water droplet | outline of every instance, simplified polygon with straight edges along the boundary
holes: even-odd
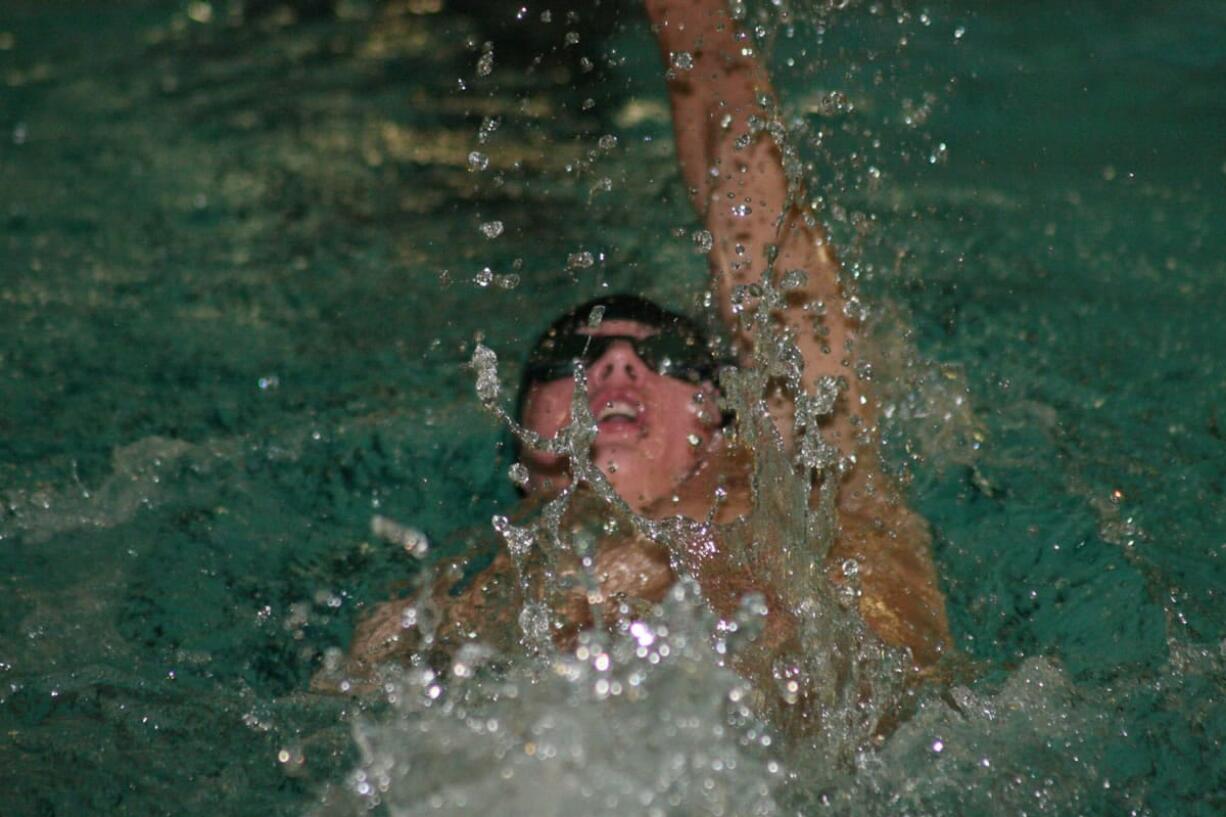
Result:
[[[780,287],[784,290],[796,290],[804,287],[808,279],[808,274],[803,268],[795,268],[785,272],[780,280]]]
[[[500,117],[491,117],[487,116],[483,120],[478,132],[478,142],[483,145],[490,139],[501,123]]]
[[[568,255],[567,264],[567,269],[586,269],[592,267],[595,262],[593,254],[588,251],[582,251]]]
[[[523,605],[518,621],[522,630],[528,641],[542,644],[548,642],[550,630],[550,617],[548,609],[544,605],[537,603],[527,603]]]
[[[483,171],[488,167],[489,159],[487,155],[478,151],[472,151],[468,156],[468,167],[470,172],[478,172]]]
[[[853,107],[845,93],[836,90],[828,92],[820,97],[816,106],[816,112],[824,116],[832,116],[851,111]]]
[[[747,204],[742,203],[732,206],[731,212],[734,217],[743,218],[751,214],[753,209]]]
[[[855,296],[851,296],[843,305],[843,314],[848,318],[853,320],[862,321],[867,320],[869,309]]]
[[[194,22],[202,24],[208,24],[213,18],[213,8],[208,2],[193,2],[189,4],[187,12],[188,17]]]
[[[483,44],[483,50],[476,67],[477,75],[483,77],[488,76],[492,73],[494,61],[493,43],[488,41]]]
[[[402,525],[389,518],[380,515],[376,515],[371,518],[371,531],[374,536],[390,543],[401,547],[411,555],[417,558],[423,558],[429,551],[429,542],[425,534],[414,528]]]
[[[502,234],[504,230],[503,222],[498,220],[482,223],[480,229],[483,235],[488,239],[492,239],[496,238]]]
[[[687,436],[687,443],[693,447],[697,447],[701,444],[702,440],[697,434],[692,433]]]
[[[480,400],[484,403],[494,402],[498,398],[500,391],[497,368],[497,356],[495,352],[481,344],[476,345],[470,363],[477,373],[476,391]]]

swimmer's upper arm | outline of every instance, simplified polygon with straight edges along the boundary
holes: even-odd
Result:
[[[846,407],[826,429],[846,454],[856,447],[850,413],[866,414],[870,408],[851,370],[856,321],[845,314],[837,260],[817,219],[795,203],[805,200],[797,180],[790,189],[779,147],[766,129],[775,94],[764,66],[757,61],[753,41],[745,37],[730,18],[722,0],[646,0],[663,56],[670,67],[668,82],[679,164],[695,207],[713,238],[710,260],[714,286],[722,314],[743,350],[750,349],[751,338],[738,324],[732,307],[735,288],[759,281],[766,266],[769,248],[775,248],[774,283],[787,271],[804,270],[804,284],[790,292],[775,318],[790,330],[805,363],[804,388],[811,394],[818,378],[827,375],[846,377]],[[783,438],[791,443],[791,401],[783,396],[770,407]]]

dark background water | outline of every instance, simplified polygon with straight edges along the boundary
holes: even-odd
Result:
[[[356,3],[251,4],[241,17],[224,4],[16,2],[0,12],[0,586],[0,783],[11,814],[296,813],[353,762],[344,717],[353,705],[303,693],[323,648],[343,644],[362,605],[396,591],[414,572],[406,558],[367,535],[373,512],[421,527],[446,553],[464,550],[463,532],[514,500],[504,435],[477,407],[465,363],[478,336],[505,357],[509,384],[524,345],[562,308],[604,288],[637,290],[691,309],[704,272],[688,236],[694,227],[675,173],[653,45],[633,10],[612,5],[515,23],[512,4]],[[794,36],[775,35],[777,78],[839,241],[871,301],[902,313],[921,355],[945,367],[913,366],[898,403],[910,413],[892,441],[932,526],[960,647],[1002,675],[1027,655],[1054,655],[1118,730],[1101,773],[1155,814],[1215,814],[1223,808],[1225,712],[1221,703],[1226,538],[1221,421],[1226,183],[1226,15],[1219,3],[1185,2],[1158,8],[1141,4],[930,5],[899,25],[895,7],[802,15]],[[948,434],[937,397],[966,385],[983,443]],[[474,283],[483,268],[520,277],[512,290]],[[829,90],[845,91],[852,110],[820,110]],[[276,761],[286,746],[306,751],[301,770]],[[493,43],[494,71],[477,74],[483,42]],[[501,121],[484,145],[477,138],[486,117]],[[505,233],[487,240],[478,227],[496,219]],[[488,168],[470,171],[471,151],[488,154]],[[592,267],[567,262],[587,250]]]

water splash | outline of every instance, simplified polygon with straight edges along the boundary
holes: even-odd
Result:
[[[385,803],[392,814],[609,815],[721,814],[770,816],[782,813],[774,794],[787,777],[784,765],[772,756],[775,738],[746,705],[750,695],[744,680],[724,666],[708,636],[711,618],[695,600],[695,586],[681,582],[672,590],[656,616],[626,624],[612,635],[586,633],[574,652],[537,660],[507,658],[479,649],[457,654],[449,667],[450,682],[444,686],[434,669],[413,666],[388,678],[384,690],[396,713],[391,719],[361,722],[354,731],[363,763],[317,815],[356,813]]]
[[[752,366],[730,371],[721,383],[725,404],[738,418],[736,434],[752,456],[753,509],[740,523],[716,531],[735,561],[769,570],[779,598],[745,597],[737,616],[716,616],[689,575],[697,572],[686,546],[712,534],[713,521],[655,520],[637,514],[622,501],[589,456],[595,433],[583,371],[577,371],[570,424],[548,440],[517,424],[503,407],[496,353],[479,344],[472,355],[478,398],[525,446],[569,458],[573,482],[526,525],[498,515],[492,524],[514,562],[518,584],[517,643],[447,656],[418,651],[410,665],[384,675],[383,693],[394,709],[389,718],[363,721],[355,729],[363,763],[321,813],[349,813],[383,805],[395,814],[747,814],[814,813],[861,814],[1068,813],[1098,802],[1096,742],[1103,730],[1057,666],[1040,660],[1023,664],[999,689],[913,684],[907,656],[875,639],[856,610],[858,564],[844,561],[845,585],[834,585],[823,569],[838,532],[834,486],[852,464],[820,432],[847,384],[828,377],[809,395],[801,385],[801,355],[769,317],[790,290],[804,285],[803,274],[768,269],[760,280],[733,293],[734,312],[754,341]],[[558,597],[600,595],[590,556],[598,530],[568,524],[568,510],[586,496],[601,508],[602,517],[666,548],[681,579],[661,606],[591,604],[594,624],[566,650],[556,647]],[[923,366],[885,409],[906,421],[932,421],[919,446],[970,463],[980,441],[959,371]],[[765,134],[779,145],[793,197],[804,181],[804,163],[773,109],[744,138]],[[765,661],[761,622],[769,605],[794,613],[798,645]],[[781,383],[795,396],[795,456],[790,456],[765,407],[771,385]],[[840,90],[821,94],[813,111],[825,120],[852,119],[858,104]],[[871,230],[871,217],[833,207],[831,213],[862,236]],[[848,318],[865,321],[870,310],[853,296],[843,308]],[[884,177],[875,165],[864,164],[862,183],[874,192]],[[567,270],[589,269],[595,260],[587,251],[570,254]],[[698,251],[710,250],[711,235],[702,229],[690,238]],[[532,579],[534,554],[544,561],[545,588]],[[915,109],[906,125],[919,128],[929,114]],[[688,70],[686,55],[673,55],[672,70]],[[867,361],[855,376],[874,379],[874,363]],[[737,217],[751,214],[747,203],[730,204]],[[434,637],[418,623],[425,645]],[[943,143],[930,154],[943,162]],[[752,14],[738,3],[738,19]]]

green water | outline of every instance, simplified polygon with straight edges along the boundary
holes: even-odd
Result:
[[[513,497],[506,435],[479,409],[465,364],[478,337],[510,362],[557,311],[603,289],[636,290],[689,309],[705,272],[674,166],[652,43],[637,15],[581,9],[583,20],[515,28],[512,6],[340,3],[340,13],[232,16],[223,4],[15,2],[0,11],[0,626],[0,785],[6,814],[298,814],[356,762],[348,723],[358,705],[305,693],[325,647],[344,644],[363,605],[401,589],[415,571],[406,557],[367,534],[375,512],[415,525],[450,554]],[[1222,424],[1226,218],[1226,14],[1211,1],[1165,7],[931,4],[929,25],[863,4],[831,16],[822,49],[808,27],[775,41],[778,80],[791,111],[830,133],[812,155],[814,188],[839,207],[831,224],[872,304],[899,312],[926,364],[898,387],[893,461],[907,465],[914,500],[932,524],[958,647],[983,662],[986,695],[1028,658],[1046,655],[1065,668],[1083,708],[1102,728],[1090,813],[1215,814],[1226,808],[1224,678],[1226,542]],[[954,424],[939,415],[965,383],[974,420]],[[845,91],[852,111],[810,114],[822,92]],[[519,279],[513,289],[475,283],[484,268]],[[476,71],[483,41],[494,42],[494,70],[484,78]],[[477,138],[485,116],[501,118],[484,145]],[[853,241],[858,213],[872,216],[863,238]],[[278,762],[285,748],[303,752],[305,764]],[[489,155],[485,170],[470,171],[471,151]],[[488,240],[479,227],[497,219],[505,231]],[[591,267],[567,262],[586,250]]]

